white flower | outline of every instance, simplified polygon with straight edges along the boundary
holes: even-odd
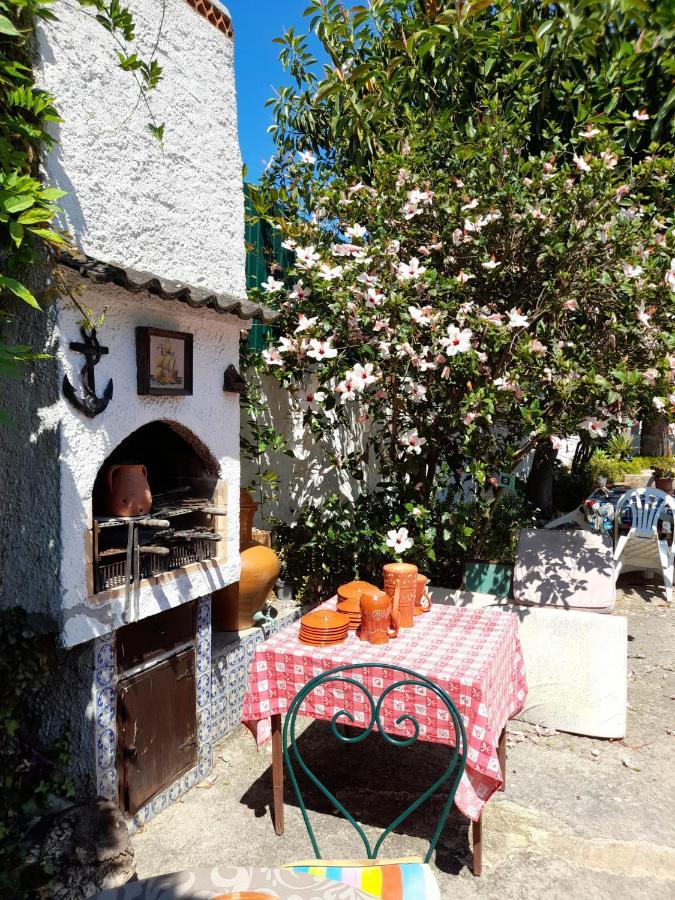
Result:
[[[466,283],[471,279],[475,278],[474,274],[466,273],[462,270],[461,270],[456,277],[458,281],[462,284]]]
[[[310,165],[314,165],[317,160],[316,156],[310,151],[305,150],[299,153],[300,162]]]
[[[403,445],[405,453],[409,455],[420,455],[422,446],[427,443],[426,438],[419,436],[416,428],[415,428],[401,434],[398,441]]]
[[[590,167],[584,158],[574,154],[573,158],[578,171],[585,173],[590,171]]]
[[[276,348],[270,348],[262,351],[262,355],[263,359],[268,366],[278,365],[279,366],[283,366],[283,360],[279,352]]]
[[[417,257],[412,257],[409,263],[401,262],[398,264],[397,273],[397,279],[402,282],[415,278],[421,275],[426,271],[425,267],[419,265],[419,261]]]
[[[569,298],[562,303],[561,308],[567,310],[574,310],[578,308],[578,301],[574,298]]]
[[[550,435],[549,438],[554,450],[560,450],[562,446],[563,442],[558,436],[554,435]]]
[[[320,405],[326,398],[325,392],[311,388],[310,387],[304,394],[299,397],[300,404],[304,409],[308,409],[314,412],[318,411],[320,409]]]
[[[473,334],[471,330],[467,328],[460,330],[456,325],[449,325],[447,331],[447,337],[443,337],[440,342],[445,348],[447,355],[451,357],[455,356],[460,353],[466,352],[471,349],[471,341]]]
[[[291,339],[284,336],[282,336],[279,340],[277,347],[277,349],[280,354],[292,352],[295,352],[296,348],[295,342]]]
[[[406,220],[409,220],[418,215],[424,210],[418,205],[407,201],[402,204],[401,208],[401,212]]]
[[[584,132],[580,132],[580,137],[589,139],[594,137],[601,133],[600,130],[594,127],[589,124]]]
[[[648,368],[643,374],[643,376],[650,385],[654,385],[659,373],[656,368]]]
[[[301,280],[294,284],[289,296],[290,299],[301,301],[308,299],[311,295],[312,291],[310,287],[305,287]]]
[[[267,280],[261,284],[262,289],[269,293],[272,293],[281,290],[284,286],[283,281],[279,281],[275,279],[271,274]]]
[[[605,167],[610,169],[615,167],[618,163],[618,157],[608,149],[599,154],[605,166]]]
[[[639,110],[635,109],[632,114],[633,118],[637,121],[648,121],[650,117],[646,109]]]
[[[311,339],[309,343],[309,348],[306,355],[319,361],[321,361],[337,357],[337,350],[332,347],[330,340],[323,340]]]
[[[296,334],[310,329],[314,326],[318,319],[318,317],[314,317],[308,318],[305,314],[300,314],[298,320],[298,324],[295,330]]]
[[[464,204],[461,208],[463,210],[470,210],[475,209],[478,205],[480,201],[476,198],[475,198]]]
[[[346,380],[353,382],[356,390],[362,390],[377,381],[378,376],[373,374],[374,366],[371,362],[364,365],[357,363],[350,372],[346,372]]]
[[[664,278],[664,283],[669,286],[671,290],[675,292],[675,258],[671,258],[670,267],[666,272]]]
[[[384,299],[384,295],[374,287],[368,287],[365,298],[365,305],[369,308],[374,308],[380,305]]]
[[[367,228],[357,223],[349,227],[345,231],[346,235],[352,238],[358,239],[364,237],[367,233]]]
[[[369,287],[379,285],[379,279],[377,276],[367,273],[361,273],[357,276],[356,280],[361,283]]]
[[[405,378],[405,389],[408,395],[413,402],[421,402],[426,398],[427,388],[423,385],[410,378]]]
[[[640,276],[644,271],[642,267],[638,265],[633,265],[624,263],[622,267],[625,276],[630,279],[636,278]]]
[[[338,384],[336,390],[340,397],[341,403],[344,403],[349,400],[356,400],[357,388],[354,382],[347,377]]]
[[[350,256],[361,253],[363,252],[363,248],[357,245],[349,243],[333,243],[331,246],[331,251],[332,255],[340,257]]]
[[[505,324],[510,328],[527,327],[529,323],[527,317],[521,314],[519,310],[513,307],[508,313],[509,321]]]
[[[651,313],[646,310],[643,302],[639,307],[636,313],[636,320],[642,324],[648,326],[651,318]]]
[[[296,265],[301,268],[308,269],[314,268],[320,261],[320,257],[313,245],[310,245],[306,247],[297,247],[296,252]]]
[[[587,431],[592,438],[605,437],[608,423],[606,420],[599,420],[596,418],[590,417],[586,417],[579,423],[578,428]]]
[[[343,273],[343,267],[338,265],[336,266],[331,266],[326,263],[322,263],[317,274],[322,280],[329,281],[335,280],[341,277]]]
[[[410,549],[414,546],[414,541],[410,537],[407,528],[400,528],[397,530],[393,529],[387,532],[387,536],[386,545],[398,553],[402,553]]]
[[[459,245],[463,239],[463,232],[461,228],[458,227],[453,230],[452,235],[452,241],[455,246]]]
[[[433,310],[431,306],[426,306],[421,309],[418,307],[410,305],[408,307],[408,311],[412,321],[416,324],[427,324],[431,319],[433,314]]]
[[[287,238],[281,244],[282,248],[290,251],[294,251],[297,246],[297,241],[291,238]]]
[[[468,411],[462,418],[463,424],[470,425],[477,417],[477,413],[472,411]]]
[[[652,401],[653,405],[657,411],[661,411],[665,408],[666,402],[664,398],[660,397],[653,397]]]
[[[481,263],[481,266],[486,269],[492,270],[498,267],[501,263],[497,261],[493,255],[489,261]]]

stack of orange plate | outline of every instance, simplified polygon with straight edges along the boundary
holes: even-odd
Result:
[[[299,638],[304,643],[319,646],[331,645],[340,643],[346,639],[350,622],[349,616],[332,610],[318,609],[303,616],[300,621],[300,631]]]
[[[361,625],[360,598],[363,591],[377,589],[374,585],[364,581],[353,581],[339,587],[337,591],[338,598],[337,605],[337,610],[342,613],[348,616],[350,621],[349,626],[350,630],[355,630]]]

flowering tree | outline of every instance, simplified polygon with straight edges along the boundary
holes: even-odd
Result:
[[[415,541],[435,543],[439,534],[438,501],[457,483],[459,470],[470,476],[486,529],[500,472],[510,473],[543,439],[555,449],[561,436],[584,430],[594,440],[646,402],[675,413],[675,265],[672,235],[663,217],[672,191],[673,159],[652,154],[636,165],[626,160],[608,128],[588,122],[569,143],[553,140],[550,153],[524,155],[521,136],[494,116],[478,127],[475,139],[458,153],[442,131],[427,128],[400,154],[390,153],[376,163],[369,182],[320,177],[307,153],[286,169],[299,195],[314,200],[305,213],[278,221],[296,264],[282,276],[272,275],[261,290],[282,309],[282,335],[262,353],[263,365],[295,397],[319,443],[338,426],[359,429],[362,440],[337,463],[356,475],[373,452],[394,502],[385,503],[390,518],[378,532],[383,547],[411,551]],[[649,111],[635,110],[635,127],[648,124]]]

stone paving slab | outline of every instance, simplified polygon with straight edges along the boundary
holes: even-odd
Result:
[[[471,872],[467,822],[457,814],[448,822],[434,860],[443,897],[543,898],[584,897],[613,900],[643,896],[653,900],[675,897],[675,610],[665,605],[662,589],[652,586],[619,591],[616,613],[629,617],[629,693],[628,732],[624,741],[598,740],[539,729],[516,721],[509,723],[507,790],[490,800],[484,818],[484,876],[475,879]],[[257,753],[251,736],[241,727],[214,749],[215,765],[213,780],[193,790],[133,837],[139,877],[211,864],[276,865],[311,857],[311,847],[299,812],[287,791],[286,833],[277,838],[270,819],[271,780],[269,748]],[[411,791],[438,772],[443,748],[423,745],[402,761],[401,752],[377,743],[358,758],[347,757],[327,735],[324,724],[311,722],[301,738],[307,752],[370,833],[376,834],[409,800]],[[323,856],[360,855],[353,831],[317,797],[309,803]],[[406,833],[391,835],[386,845],[386,856],[423,854],[433,812],[440,801],[406,825]]]

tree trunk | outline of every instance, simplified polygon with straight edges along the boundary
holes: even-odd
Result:
[[[640,439],[640,455],[649,457],[664,456],[670,455],[668,425],[667,418],[662,414],[650,411],[645,417],[642,423]]]
[[[526,490],[526,497],[540,512],[541,517],[549,519],[553,514],[553,466],[558,452],[553,446],[550,440],[546,438],[537,444],[531,469],[528,478]]]

